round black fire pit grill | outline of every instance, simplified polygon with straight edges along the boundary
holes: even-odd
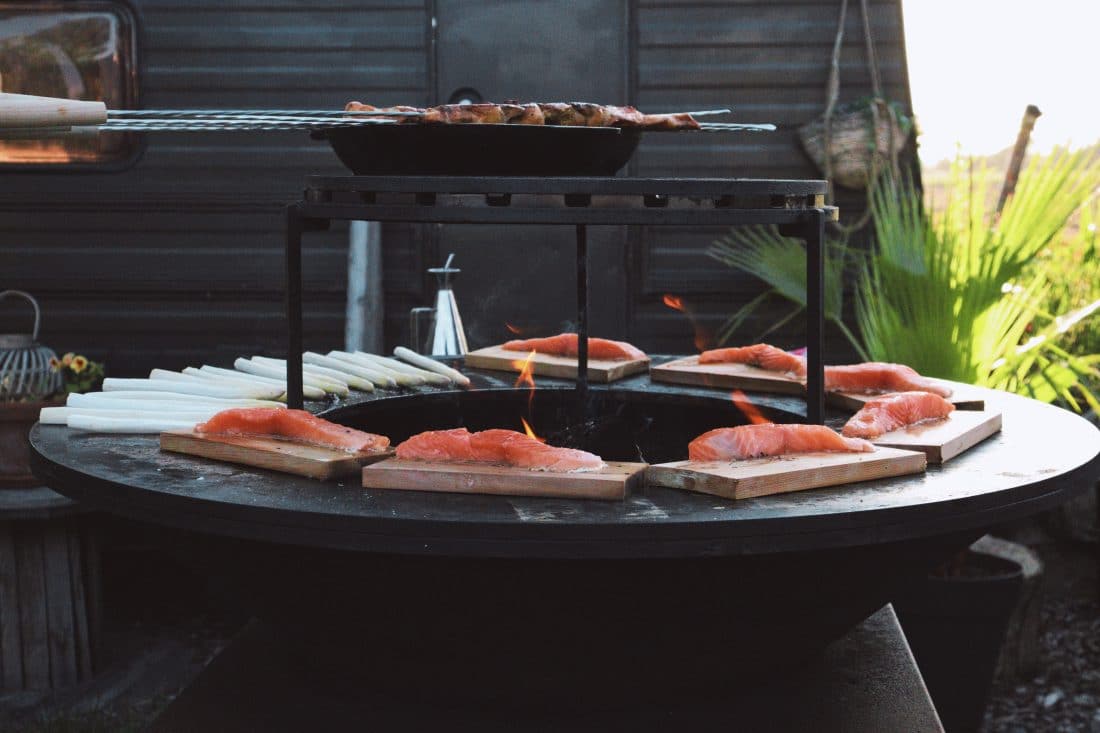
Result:
[[[359,685],[383,686],[397,696],[428,689],[434,702],[516,704],[568,695],[574,707],[622,694],[645,704],[668,695],[715,694],[811,655],[887,602],[897,589],[963,548],[992,525],[1051,507],[1093,482],[1100,468],[1100,433],[1079,416],[1020,397],[987,391],[987,407],[1004,411],[1004,432],[926,474],[733,502],[670,489],[644,488],[621,502],[527,498],[360,489],[356,480],[323,482],[160,452],[156,438],[83,434],[52,426],[35,426],[31,438],[35,472],[46,484],[90,507],[150,524],[153,538],[210,578],[219,579],[280,631],[324,689],[353,694]],[[682,459],[687,441],[702,429],[744,421],[724,392],[651,384],[645,376],[591,389],[588,422],[575,424],[573,383],[540,378],[530,412],[538,429],[556,442],[589,444],[609,459]],[[528,391],[511,389],[511,375],[472,372],[473,390],[365,397],[331,406],[324,414],[344,424],[387,432],[394,440],[426,428],[511,426],[528,413]],[[751,395],[773,421],[803,421],[806,403],[792,397]]]

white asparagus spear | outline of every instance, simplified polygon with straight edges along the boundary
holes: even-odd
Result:
[[[319,365],[304,363],[303,368],[305,372],[321,377],[328,377],[342,381],[348,384],[349,388],[357,389],[361,391],[370,392],[374,392],[374,383],[368,379],[359,376],[345,371],[341,371]]]
[[[418,368],[399,360],[388,357],[357,351],[352,356],[368,359],[381,367],[412,376],[417,376],[432,384],[439,384],[444,385],[452,383],[450,379],[443,375],[438,373]]]
[[[221,386],[227,388],[248,389],[256,385],[256,382],[243,378],[247,375],[242,372],[234,372],[234,374],[241,374],[241,378],[207,375],[201,376],[194,374],[190,374],[157,369],[153,369],[150,373],[149,379],[175,382],[192,383]],[[263,386],[282,389],[283,393],[276,399],[285,402],[286,398],[285,389],[285,384],[272,380]]]
[[[238,379],[242,381],[253,382],[281,386],[284,390],[284,396],[279,399],[285,400],[285,394],[286,384],[285,379],[276,379],[247,373],[242,371],[226,369],[204,365],[198,369],[196,376],[203,375],[211,377],[223,377],[229,379]],[[322,388],[303,385],[303,396],[308,399],[319,400],[324,399],[326,393]],[[184,370],[187,374],[190,367]]]
[[[156,409],[140,410],[115,410],[64,406],[66,407],[47,407],[40,410],[39,422],[43,424],[55,424],[66,425],[72,416],[119,418],[166,419],[185,421],[204,422],[220,412],[219,408],[204,410],[160,410]]]
[[[171,418],[122,418],[96,417],[75,415],[68,418],[68,427],[86,431],[108,433],[155,434],[172,430],[192,430],[199,421],[193,420],[179,420]]]
[[[421,355],[405,347],[397,346],[394,351],[395,356],[416,366],[448,376],[453,381],[463,386],[470,386],[471,383],[468,377],[457,371],[441,363]]]
[[[277,387],[270,387],[258,384],[253,386],[227,387],[220,384],[208,384],[200,381],[188,382],[164,380],[112,378],[108,377],[103,382],[104,392],[119,391],[145,391],[168,392],[226,398],[274,399],[284,392]]]
[[[310,369],[303,362],[303,374],[313,379],[323,383],[329,383],[333,386],[348,388],[352,386],[348,381],[340,377],[331,375],[325,375]],[[253,356],[251,362],[263,364],[286,371],[287,367],[286,360],[260,356]]]
[[[217,411],[238,408],[263,407],[285,407],[284,403],[256,400],[194,401],[123,399],[106,400],[92,399],[84,399],[88,395],[74,394],[69,396],[66,406],[91,409],[118,411],[130,410],[171,412],[176,411],[195,411],[210,410]]]
[[[394,384],[409,387],[422,386],[426,380],[422,377],[403,373],[381,365],[369,359],[361,358],[352,353],[338,350],[329,351],[328,358],[364,369],[368,369],[379,373],[389,380]]]
[[[382,371],[350,362],[312,352],[305,352],[302,359],[305,363],[355,375],[368,380],[380,387],[391,388],[396,386],[396,381]]]
[[[324,390],[345,396],[340,390],[347,390],[351,386],[344,380],[311,372],[303,366],[303,376],[318,383]],[[287,367],[285,360],[268,357],[258,356],[252,356],[251,362],[281,370],[285,375]]]
[[[285,380],[287,376],[287,369],[259,362],[255,362],[239,357],[234,363],[236,369],[261,376],[266,376]],[[327,379],[319,379],[303,372],[303,383],[342,396],[348,395],[348,388],[337,384]]]
[[[115,403],[121,401],[164,402],[181,402],[193,404],[210,404],[227,409],[231,407],[273,407],[286,406],[270,400],[243,398],[222,398],[173,392],[143,391],[123,391],[76,393],[68,395],[67,400],[68,405]]]

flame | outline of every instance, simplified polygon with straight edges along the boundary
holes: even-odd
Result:
[[[694,331],[694,344],[696,349],[701,352],[709,348],[713,345],[714,341],[710,334],[700,325],[692,309],[685,304],[681,297],[670,294],[664,294],[661,301],[668,307],[684,314],[688,319]]]
[[[529,437],[537,441],[542,443],[546,443],[546,439],[539,436],[535,433],[527,421],[521,416],[521,421],[523,425],[525,433]]]
[[[766,418],[759,410],[746,396],[741,390],[733,390],[731,393],[731,399],[735,407],[737,407],[751,424],[769,424],[773,422]]]
[[[517,388],[525,385],[529,387],[528,406],[528,413],[530,414],[532,408],[536,385],[533,376],[533,370],[534,366],[533,359],[537,352],[533,349],[526,359],[522,361],[516,360],[512,362],[513,368],[519,369],[519,374],[514,384]]]
[[[523,335],[523,329],[520,328],[510,323],[505,322],[505,326],[508,331],[515,335]]]

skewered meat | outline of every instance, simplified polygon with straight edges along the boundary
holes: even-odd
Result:
[[[614,106],[580,102],[566,103],[521,103],[511,100],[503,104],[483,103],[461,105],[449,104],[424,109],[406,106],[379,108],[356,101],[346,104],[346,111],[392,111],[419,112],[421,116],[397,118],[398,123],[455,124],[509,124],[606,127],[638,127],[664,130],[687,129],[699,129],[699,123],[688,113],[644,114],[631,106]]]

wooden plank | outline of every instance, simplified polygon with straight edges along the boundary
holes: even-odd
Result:
[[[703,462],[681,461],[650,466],[646,473],[648,484],[714,495],[733,500],[791,492],[923,472],[926,466],[926,456],[921,452],[882,447],[870,453],[815,453],[724,462]]]
[[[65,530],[59,522],[49,522],[42,525],[43,551],[43,567],[46,591],[46,614],[48,651],[51,685],[54,690],[75,684],[78,679],[77,662],[75,648],[75,622],[73,614],[73,600],[71,591],[68,543]]]
[[[598,471],[576,473],[536,471],[513,467],[464,463],[435,463],[390,459],[364,467],[361,476],[365,488],[522,496],[620,500],[643,480],[646,463],[608,462],[606,467]]]
[[[67,538],[69,557],[69,574],[70,590],[72,597],[75,635],[74,646],[76,655],[78,680],[83,681],[91,677],[93,665],[92,658],[92,641],[89,634],[89,611],[88,596],[85,591],[86,572],[79,525],[75,520],[67,525]]]
[[[392,456],[392,451],[372,453],[353,453],[270,438],[246,436],[206,435],[182,431],[161,433],[160,445],[162,450],[192,455],[325,480],[357,473],[363,465]]]
[[[479,349],[466,355],[465,364],[470,367],[513,372],[520,372],[530,352],[505,350],[499,345]],[[607,383],[612,382],[634,374],[645,372],[649,367],[649,359],[614,360],[589,360],[588,369],[589,381]],[[576,379],[577,374],[577,358],[536,353],[531,358],[532,371],[534,375],[539,376]]]
[[[958,455],[1001,430],[1003,417],[1000,412],[984,411],[963,411],[957,410],[944,419],[911,426],[887,433],[871,441],[877,445],[925,452],[929,463],[941,464]]]
[[[969,386],[943,380],[932,380],[949,388],[953,391],[946,399],[959,410],[984,410],[985,405],[984,398],[977,390]],[[873,394],[865,394],[831,391],[826,393],[826,402],[840,408],[857,411],[863,407],[866,402],[881,397],[885,393]]]
[[[21,632],[21,645],[24,669],[24,689],[50,689],[48,634],[46,615],[46,589],[42,540],[42,536],[36,527],[29,525],[21,528],[16,537],[16,557],[19,592],[19,613]]]
[[[802,381],[785,373],[766,370],[744,364],[725,363],[715,364],[698,364],[698,356],[690,356],[650,368],[650,377],[653,381],[687,385],[746,390],[779,394],[802,395],[806,392]]]
[[[101,559],[102,540],[99,527],[94,523],[86,523],[81,527],[80,542],[82,550],[83,569],[86,582],[85,590],[87,598],[88,626],[88,635],[90,651],[90,665],[94,671],[103,625],[104,610],[103,589],[103,577]]]
[[[19,609],[19,589],[17,581],[14,530],[16,525],[11,522],[0,522],[0,690],[23,690],[23,672]]]

